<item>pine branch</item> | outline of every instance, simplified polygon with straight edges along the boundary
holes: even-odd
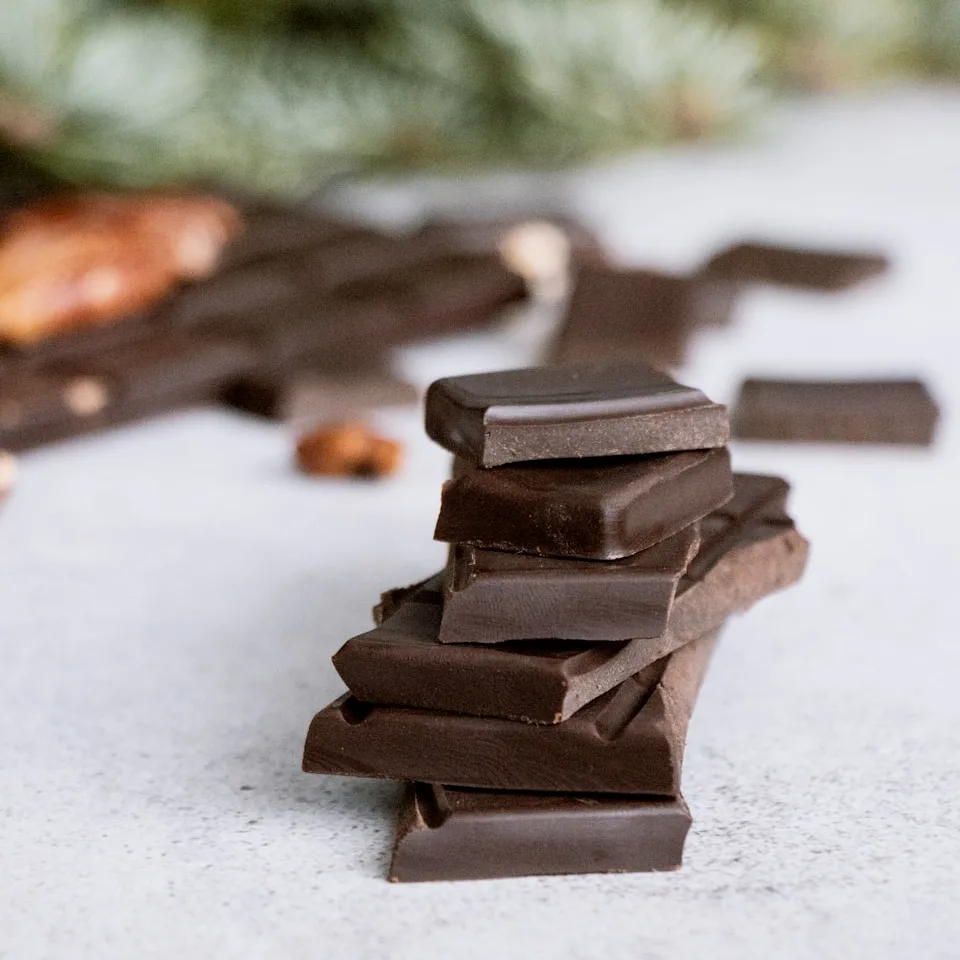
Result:
[[[331,6],[313,0],[313,29],[291,35],[270,25],[288,19],[295,5],[279,3],[259,30],[224,29],[190,6],[197,3],[222,7],[222,0],[183,0],[141,8],[99,0],[33,0],[28,4],[0,4],[0,61],[21,90],[58,120],[55,136],[40,156],[53,169],[67,177],[135,185],[217,179],[254,189],[301,190],[343,171],[391,168],[486,166],[522,161],[546,165],[666,138],[690,128],[686,88],[715,91],[704,127],[735,112],[721,98],[739,98],[755,62],[743,40],[711,46],[725,35],[697,24],[699,18],[666,10],[658,0],[545,3],[503,0],[490,7],[479,0],[458,5],[406,0],[368,0],[369,28],[361,45],[329,27]],[[615,40],[612,60],[605,60],[604,47]],[[639,32],[637,49],[622,35]]]
[[[765,74],[776,84],[817,89],[832,88],[857,82],[893,68],[913,32],[917,3],[927,0],[680,0],[690,5],[712,12],[729,24],[750,26],[760,39],[767,67]]]
[[[515,164],[550,167],[639,146],[734,129],[744,122],[763,98],[762,79],[830,86],[890,64],[960,74],[960,0],[439,0],[13,0],[0,3],[0,135],[14,138],[50,170],[70,179],[142,186],[211,180],[250,190],[301,192],[336,174],[374,170],[487,168]]]

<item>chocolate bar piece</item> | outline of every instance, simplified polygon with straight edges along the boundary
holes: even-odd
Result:
[[[752,242],[746,242],[724,249],[712,257],[703,268],[702,276],[737,283],[764,283],[826,291],[841,291],[886,273],[889,266],[888,258],[878,253],[831,251]]]
[[[701,522],[701,548],[680,584],[666,632],[659,638],[600,644],[563,641],[489,645],[437,643],[443,606],[442,573],[422,584],[385,592],[375,614],[379,627],[348,641],[332,658],[338,673],[359,701],[544,723],[559,723],[631,675],[690,640],[720,625],[728,616],[745,611],[768,594],[787,587],[803,574],[808,546],[784,511],[789,487],[781,478],[736,474],[734,499]]]
[[[682,386],[666,375],[642,363],[585,365],[566,368],[539,367],[441,379],[430,385],[426,400],[426,432],[436,443],[486,468],[514,462],[644,454],[721,447],[730,439],[725,408],[708,400],[699,390]]]
[[[461,789],[432,784],[411,784],[401,810],[389,879],[396,882],[471,880],[542,875],[663,871],[679,869],[691,817],[684,800],[590,795],[541,794]]]
[[[580,267],[566,316],[554,345],[553,359],[560,363],[627,359],[644,361],[658,367],[671,367],[683,362],[691,334],[706,326],[725,325],[729,320],[736,293],[729,285],[718,284],[705,277],[690,277],[647,270],[625,270],[594,265]]]
[[[679,580],[699,547],[699,525],[695,523],[661,543],[625,559],[608,562],[542,557],[476,548],[466,543],[451,548],[439,640],[443,643],[489,643],[538,638],[610,641],[661,636],[665,628]]]
[[[55,366],[49,372],[39,371],[0,375],[0,437],[6,446],[16,451],[195,404],[216,402],[224,385],[255,367],[255,357],[244,344],[216,337],[166,334],[142,343],[123,344],[72,364]]]
[[[507,720],[362,703],[348,693],[314,716],[306,738],[303,762],[304,772],[409,780],[494,789],[678,796],[686,730],[719,630],[688,643],[647,667],[580,710],[564,723],[544,727]]]
[[[299,258],[307,256],[312,251],[325,244],[332,244],[355,228],[346,223],[303,208],[277,206],[265,204],[243,204],[244,230],[224,251],[221,262],[224,268],[228,270],[233,267],[280,259],[286,262],[302,262]]]
[[[502,313],[504,309],[524,300],[527,288],[522,278],[507,268],[498,256],[491,254],[453,255],[449,253],[425,262],[404,274],[407,291],[402,300],[408,329],[416,333],[408,339],[427,339],[457,330],[474,329]]]
[[[224,395],[224,402],[240,410],[258,416],[304,424],[352,417],[367,410],[412,405],[417,402],[418,394],[414,386],[398,379],[384,369],[357,370],[345,370],[342,374],[304,371],[273,379],[246,378],[231,386]]]
[[[746,439],[820,443],[861,443],[927,445],[931,444],[939,417],[939,411],[925,384],[917,380],[836,381],[798,381],[748,379],[742,384],[733,420],[735,436]]]
[[[630,556],[661,542],[725,503],[732,494],[729,454],[723,449],[641,457],[597,458],[587,461],[550,461],[485,469],[461,463],[455,466],[455,477],[444,485],[434,539],[500,550],[513,550],[543,556],[612,560]]]
[[[181,288],[155,307],[108,325],[65,333],[34,345],[0,345],[0,447],[17,449],[85,433],[188,404],[223,402],[279,417],[299,403],[293,395],[311,394],[306,406],[322,416],[326,408],[346,403],[300,387],[313,375],[343,379],[386,369],[388,352],[398,345],[493,323],[502,308],[526,299],[525,283],[492,253],[467,254],[434,238],[426,240],[379,233],[296,210],[257,208],[247,212],[244,233],[226,247],[218,272],[207,280]],[[196,381],[198,364],[218,369],[200,384]],[[226,348],[234,359],[225,364]]]

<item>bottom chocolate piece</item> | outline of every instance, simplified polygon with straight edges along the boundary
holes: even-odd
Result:
[[[613,796],[540,794],[458,789],[444,786],[418,783],[410,786],[401,812],[389,879],[398,882],[490,879],[541,875],[663,871],[679,869],[691,817],[684,800]]]

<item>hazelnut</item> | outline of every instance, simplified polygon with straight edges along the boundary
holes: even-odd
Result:
[[[74,378],[63,390],[64,403],[71,412],[78,416],[92,416],[102,411],[107,405],[109,401],[109,391],[106,385],[96,377],[83,376]]]
[[[533,221],[519,224],[506,232],[499,244],[500,255],[506,265],[544,295],[551,298],[561,296],[566,287],[571,255],[571,243],[566,233],[560,227],[548,222]]]
[[[402,448],[399,443],[379,436],[362,422],[344,422],[322,426],[302,436],[297,443],[296,458],[299,468],[307,474],[319,476],[361,477],[376,478],[391,475],[399,469],[402,458]]]

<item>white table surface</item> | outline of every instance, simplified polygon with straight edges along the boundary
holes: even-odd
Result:
[[[814,548],[804,583],[729,624],[692,723],[683,787],[695,817],[682,872],[663,875],[601,876],[402,886],[385,882],[398,788],[382,782],[305,776],[298,769],[303,736],[311,715],[342,689],[328,659],[343,640],[365,627],[380,589],[421,578],[440,565],[443,549],[430,540],[447,456],[426,441],[414,411],[383,416],[382,424],[409,445],[403,475],[383,484],[310,481],[289,469],[290,438],[282,428],[208,410],[181,415],[25,456],[17,490],[0,516],[0,958],[296,957],[953,958],[960,956],[960,648],[956,618],[958,450],[955,410],[960,400],[960,91],[892,91],[881,96],[790,110],[752,145],[687,150],[621,161],[572,177],[494,179],[470,186],[472,199],[540,189],[592,218],[627,259],[676,267],[689,266],[723,240],[758,231],[783,239],[881,245],[897,258],[890,278],[856,292],[830,297],[770,290],[750,294],[734,329],[701,337],[684,376],[720,399],[729,399],[743,374],[921,374],[937,392],[946,416],[933,452],[736,445],[737,467],[783,473],[794,483],[793,510]],[[423,382],[446,373],[523,362],[518,339],[486,337],[416,351],[406,365]],[[353,200],[381,212],[462,195],[425,181],[403,188],[382,185]]]

